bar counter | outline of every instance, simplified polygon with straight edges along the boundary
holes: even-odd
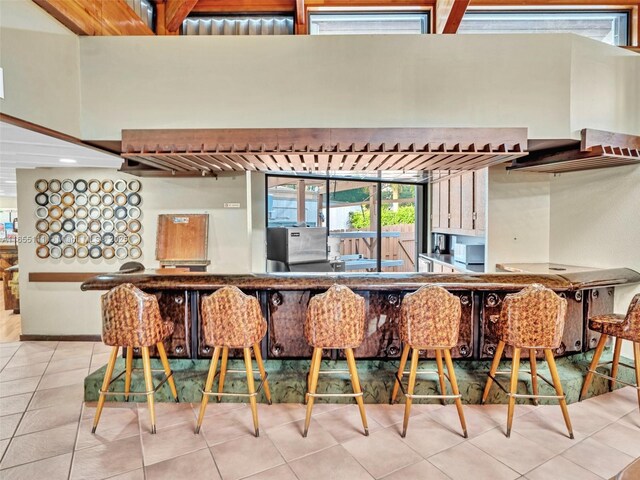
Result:
[[[82,290],[107,290],[123,283],[131,283],[143,290],[157,295],[163,316],[175,323],[174,335],[164,343],[169,356],[175,358],[208,358],[213,350],[204,344],[200,328],[200,297],[226,285],[233,285],[259,297],[269,329],[261,347],[265,358],[309,358],[312,350],[304,341],[303,326],[307,305],[311,296],[322,292],[335,283],[346,285],[367,299],[367,334],[364,342],[355,352],[357,358],[384,359],[397,359],[401,352],[398,324],[402,297],[426,284],[437,284],[459,296],[462,304],[462,316],[458,346],[451,351],[455,358],[479,360],[492,358],[497,344],[495,317],[500,311],[502,300],[506,294],[517,291],[532,283],[539,283],[556,291],[568,301],[567,315],[562,344],[555,354],[561,356],[588,351],[596,346],[598,335],[587,328],[587,320],[590,316],[613,312],[614,287],[640,283],[640,272],[625,268],[544,274],[509,273],[447,274],[421,273],[319,274],[256,274],[228,275],[175,272],[118,273],[98,275],[82,284]],[[333,356],[338,360],[338,353],[333,351]],[[239,352],[230,352],[231,357]]]

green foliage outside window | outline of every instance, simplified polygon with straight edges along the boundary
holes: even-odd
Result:
[[[415,224],[415,208],[414,204],[400,205],[396,211],[392,210],[389,205],[383,205],[381,214],[382,226],[387,226],[401,224]],[[349,220],[352,228],[359,229],[370,228],[370,213],[369,209],[363,209],[363,212],[349,212]]]

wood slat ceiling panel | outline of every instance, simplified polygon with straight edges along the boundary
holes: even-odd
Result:
[[[346,171],[350,172],[391,171],[472,170],[525,155],[526,129],[420,128],[391,128],[387,129],[227,129],[205,130],[123,130],[122,151],[123,158],[154,168],[197,174],[251,170],[287,172],[309,172]],[[132,171],[141,169],[126,161],[123,170]]]

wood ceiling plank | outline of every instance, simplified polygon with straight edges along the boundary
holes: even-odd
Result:
[[[198,169],[181,161],[170,155],[161,154],[155,153],[146,154],[148,158],[152,158],[156,160],[164,162],[167,166],[173,166],[175,170],[180,171],[197,171]]]
[[[34,0],[34,2],[76,34],[89,36],[108,35],[153,35],[154,33],[128,5],[124,0]]]
[[[199,153],[195,154],[196,153],[192,154],[192,156],[199,161],[204,163],[208,165],[210,169],[214,172],[219,172],[223,171],[223,168],[218,165],[217,163],[213,162],[211,158],[208,155]]]
[[[436,33],[449,34],[454,34],[456,33],[468,6],[469,6],[470,0],[437,0],[436,3],[435,13],[436,17]]]
[[[328,154],[318,154],[317,157],[317,171],[325,172],[329,170],[330,155]]]
[[[257,13],[262,12],[277,13],[294,12],[295,8],[295,0],[199,0],[192,10],[195,13]]]
[[[165,27],[167,31],[172,32],[177,31],[180,27],[185,18],[186,18],[193,8],[198,2],[198,0],[166,0],[165,15]]]
[[[142,164],[162,170],[171,171],[175,171],[175,169],[172,165],[168,165],[161,161],[157,161],[156,159],[145,157],[141,155],[131,155],[126,157],[127,159],[135,161]]]

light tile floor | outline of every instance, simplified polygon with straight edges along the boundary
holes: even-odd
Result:
[[[150,435],[147,404],[106,404],[96,436],[90,433],[95,404],[83,404],[83,378],[92,370],[104,365],[108,349],[97,342],[18,342],[0,344],[0,478],[5,479],[144,479],[295,479],[476,479],[608,479],[640,455],[640,420],[636,392],[628,387],[569,407],[577,439],[568,440],[558,406],[517,406],[512,438],[505,438],[506,405],[465,406],[470,439],[461,438],[455,406],[414,405],[407,438],[399,437],[404,405],[367,405],[371,436],[363,437],[357,408],[353,405],[317,404],[308,437],[301,438],[305,406],[289,404],[259,405],[261,437],[253,437],[250,409],[244,404],[210,402],[200,436],[193,433],[198,405],[161,403],[157,405],[158,434]]]

